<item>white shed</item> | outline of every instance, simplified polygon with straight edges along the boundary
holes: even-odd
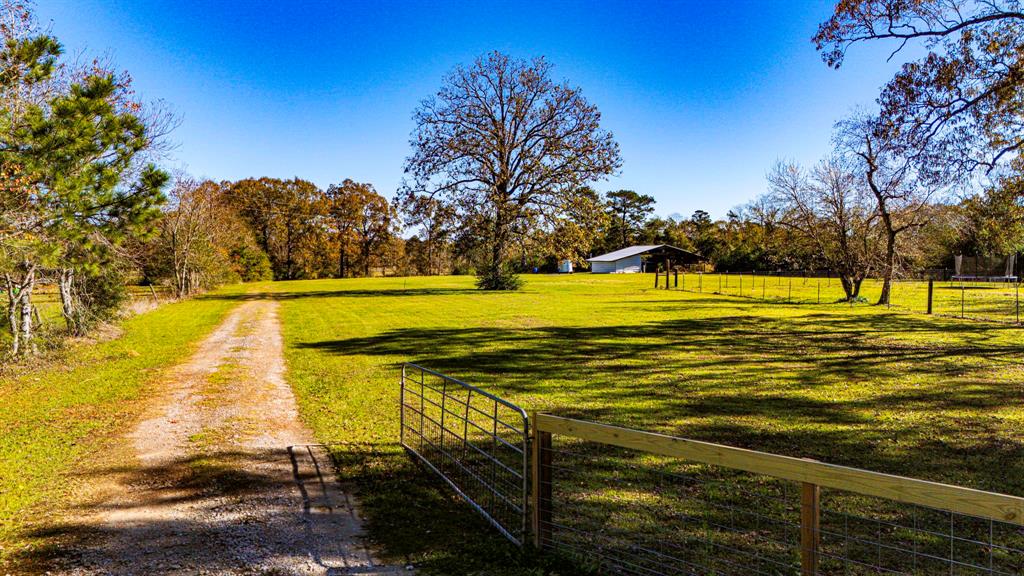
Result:
[[[640,273],[644,271],[643,256],[647,255],[656,258],[668,257],[677,264],[692,263],[702,261],[704,257],[669,245],[645,245],[629,247],[588,259],[591,264],[591,273]]]

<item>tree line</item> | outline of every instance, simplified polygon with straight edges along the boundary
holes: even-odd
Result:
[[[304,179],[251,178],[232,182],[203,181],[161,169],[176,120],[160,103],[145,102],[135,93],[130,76],[99,60],[84,64],[67,60],[57,39],[40,29],[24,1],[0,0],[0,259],[9,349],[17,354],[34,350],[40,320],[33,298],[39,285],[56,286],[66,333],[79,335],[118,312],[130,283],[167,285],[179,298],[230,281],[419,274],[475,273],[481,289],[516,289],[525,270],[554,271],[562,259],[581,264],[589,256],[635,244],[667,243],[699,252],[723,270],[828,269],[839,276],[848,298],[855,299],[866,276],[885,280],[879,303],[887,303],[891,281],[907,269],[948,266],[953,254],[1011,254],[1024,249],[1024,173],[1020,150],[1024,145],[1024,24],[1018,0],[843,0],[812,39],[827,65],[840,68],[847,51],[867,42],[894,42],[894,54],[917,42],[928,54],[907,63],[882,90],[875,110],[858,112],[836,124],[834,146],[812,167],[782,160],[768,172],[766,193],[717,221],[699,209],[691,217],[657,218],[652,196],[627,189],[601,193],[594,186],[622,169],[619,146],[579,87],[554,79],[552,64],[543,58],[519,59],[495,51],[454,69],[413,112],[414,127],[402,185],[389,201],[370,184],[347,179],[323,189]]]

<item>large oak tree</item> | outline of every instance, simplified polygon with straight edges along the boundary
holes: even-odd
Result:
[[[454,203],[467,220],[478,224],[488,250],[479,275],[479,287],[487,289],[509,289],[517,285],[509,267],[509,249],[526,224],[539,218],[558,218],[564,211],[573,195],[587,184],[614,173],[621,164],[618,146],[611,133],[601,128],[599,110],[585,99],[578,88],[551,78],[552,65],[544,59],[521,60],[496,52],[479,58],[470,65],[457,67],[446,79],[437,94],[423,101],[414,114],[416,126],[412,139],[413,154],[407,159],[405,170],[411,179],[403,193],[438,195]]]

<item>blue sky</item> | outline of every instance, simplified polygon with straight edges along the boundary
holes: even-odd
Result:
[[[900,62],[886,63],[886,47],[861,47],[838,72],[824,66],[809,39],[832,8],[828,1],[582,2],[445,2],[393,1],[337,2],[94,0],[39,0],[36,13],[72,54],[105,55],[134,76],[136,90],[146,99],[164,99],[182,120],[172,139],[178,144],[168,164],[205,178],[236,179],[252,176],[303,177],[323,187],[346,178],[370,182],[388,198],[398,187],[412,127],[411,114],[420,100],[434,92],[449,69],[493,49],[524,57],[544,55],[555,65],[555,76],[575,84],[602,111],[604,125],[617,136],[624,162],[621,175],[595,185],[598,190],[632,189],[655,196],[661,215],[707,210],[717,217],[765,191],[765,173],[779,157],[812,163],[828,151],[833,123],[859,106],[872,106],[881,85],[892,75]]]

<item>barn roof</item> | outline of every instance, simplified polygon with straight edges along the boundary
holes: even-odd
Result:
[[[656,252],[660,254],[670,253],[702,260],[704,258],[697,254],[666,244],[659,245],[647,245],[633,246],[590,258],[586,261],[593,262],[611,262],[639,255]]]

